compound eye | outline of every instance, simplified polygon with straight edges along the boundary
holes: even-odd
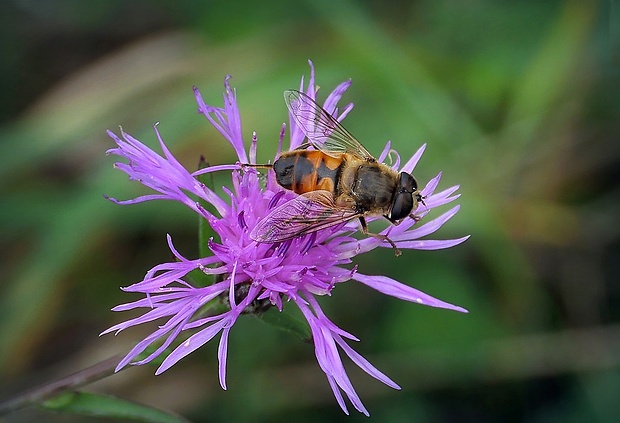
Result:
[[[400,175],[399,183],[401,190],[412,193],[413,192],[418,189],[417,188],[417,182],[413,176],[408,173],[404,172],[401,172]]]
[[[414,201],[413,197],[411,193],[403,192],[404,193],[399,193],[395,196],[390,215],[391,220],[396,221],[404,218],[409,215],[413,208]]]

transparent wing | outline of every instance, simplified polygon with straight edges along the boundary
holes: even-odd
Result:
[[[272,210],[266,217],[261,220],[251,233],[249,237],[258,242],[273,243],[287,240],[336,225],[350,220],[361,215],[353,210],[336,206],[332,195],[329,191],[319,190],[302,194]]]
[[[284,93],[285,101],[291,114],[299,126],[301,127],[311,144],[328,155],[348,153],[360,158],[371,161],[375,161],[375,158],[332,116],[307,95],[295,90],[289,90]]]

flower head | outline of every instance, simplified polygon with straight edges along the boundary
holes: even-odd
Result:
[[[221,241],[209,240],[210,256],[187,259],[176,249],[168,235],[168,245],[177,260],[157,265],[149,270],[142,281],[124,288],[125,291],[144,294],[145,298],[115,307],[114,312],[142,308],[145,314],[116,325],[103,333],[117,332],[132,326],[164,319],[163,323],[150,335],[135,346],[118,365],[117,370],[129,364],[145,364],[159,356],[186,331],[192,335],[182,339],[162,362],[156,373],[161,373],[219,334],[219,378],[222,388],[226,389],[226,363],[229,332],[241,314],[271,306],[281,311],[286,301],[294,303],[308,322],[319,366],[324,372],[340,406],[347,413],[343,392],[357,410],[369,415],[349,380],[340,356],[341,351],[368,374],[389,386],[399,390],[399,386],[351,348],[347,340],[358,341],[356,337],[337,326],[323,312],[315,296],[329,295],[338,283],[355,280],[385,294],[411,302],[465,312],[463,308],[441,301],[386,276],[374,276],[361,273],[356,266],[347,267],[356,256],[388,244],[375,237],[357,239],[351,236],[359,228],[355,222],[334,226],[276,244],[255,242],[250,236],[251,231],[272,209],[297,195],[280,187],[271,174],[264,184],[255,169],[239,164],[256,164],[257,137],[254,133],[248,152],[242,137],[240,113],[236,101],[236,93],[225,79],[224,108],[207,105],[198,90],[194,89],[199,110],[233,147],[239,160],[238,164],[210,166],[193,173],[186,170],[169,151],[155,128],[163,155],[158,154],[122,130],[120,137],[109,131],[109,135],[118,145],[108,152],[127,160],[114,166],[158,193],[124,201],[109,199],[119,204],[131,204],[153,200],[175,200],[188,206],[208,222]],[[433,250],[451,247],[464,241],[469,237],[447,240],[420,239],[433,233],[458,212],[456,207],[425,223],[408,217],[398,226],[389,225],[383,232],[401,249]],[[421,190],[425,205],[416,215],[423,219],[431,209],[458,199],[457,186],[435,193],[441,177],[441,172]],[[223,199],[199,180],[198,175],[218,171],[231,171],[232,189],[226,191],[228,198]],[[352,103],[339,110],[337,104],[349,85],[348,81],[341,84],[328,95],[322,107],[340,121],[353,109]],[[424,151],[424,144],[401,168],[399,155],[391,150],[389,141],[378,160],[383,161],[390,152],[395,154],[393,169],[411,173]],[[207,286],[194,286],[186,276],[197,268],[208,275],[218,275],[217,282]],[[295,149],[303,143],[304,131],[292,118],[289,127],[290,140],[289,149]],[[214,315],[202,314],[206,305],[219,297],[226,297],[227,309]],[[315,100],[314,69],[311,62],[311,76],[306,86],[302,77],[300,91]],[[280,152],[285,134],[284,125],[280,134]],[[211,213],[200,202],[213,205]],[[150,353],[136,361],[149,348]]]

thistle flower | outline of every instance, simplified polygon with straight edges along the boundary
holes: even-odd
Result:
[[[256,164],[257,138],[254,133],[248,153],[242,136],[240,113],[236,101],[236,93],[225,79],[224,108],[207,105],[198,90],[194,88],[198,109],[234,148],[238,158],[238,164],[210,166],[192,173],[185,169],[168,150],[155,126],[155,130],[163,155],[158,154],[121,129],[121,137],[107,131],[118,146],[107,152],[128,160],[114,166],[158,193],[123,201],[109,199],[117,204],[132,204],[154,200],[173,200],[183,203],[205,219],[222,241],[211,240],[207,243],[212,255],[195,259],[187,259],[175,248],[168,234],[168,245],[176,260],[158,265],[147,272],[143,280],[122,290],[146,295],[142,299],[115,307],[114,311],[145,309],[144,314],[109,328],[103,333],[118,332],[130,327],[163,319],[164,323],[132,349],[118,365],[117,371],[129,364],[140,365],[150,362],[175,343],[176,347],[165,358],[155,373],[160,374],[219,334],[219,382],[226,390],[226,363],[229,332],[241,314],[275,307],[281,312],[286,301],[294,303],[308,322],[318,364],[325,374],[340,407],[348,414],[343,392],[357,410],[369,415],[348,378],[340,354],[340,350],[368,374],[396,390],[400,387],[352,348],[346,340],[359,341],[356,337],[340,328],[323,313],[316,297],[330,294],[337,284],[354,280],[385,294],[415,303],[465,312],[463,308],[444,302],[386,276],[367,275],[359,271],[357,265],[347,267],[355,257],[379,247],[391,247],[375,237],[356,239],[351,235],[358,230],[357,221],[332,227],[277,244],[257,243],[248,236],[257,224],[271,209],[296,195],[279,187],[271,175],[263,184],[256,170],[239,164]],[[433,209],[456,199],[458,185],[435,193],[441,177],[441,172],[421,190],[426,205],[416,212],[422,221],[407,218],[398,226],[389,225],[382,233],[390,236],[399,249],[433,250],[451,247],[464,241],[469,237],[447,240],[420,239],[437,230],[459,211],[459,205],[423,224],[423,218]],[[225,189],[228,199],[221,198],[198,179],[199,175],[219,171],[231,171],[232,190]],[[352,110],[352,103],[338,111],[337,104],[349,85],[348,80],[335,88],[326,99],[322,107],[340,121]],[[390,153],[394,153],[393,169],[412,173],[425,148],[424,144],[401,168],[399,155],[391,150],[388,142],[378,160],[383,161]],[[194,286],[186,276],[197,268],[208,275],[218,275],[216,282],[208,286]],[[302,130],[292,118],[289,125],[290,149],[299,148],[305,138]],[[226,298],[227,308],[224,312],[206,316],[201,312],[207,304],[222,297]],[[315,100],[317,91],[313,66],[310,61],[311,72],[307,87],[301,79],[300,90]],[[280,152],[285,134],[286,124],[280,134]],[[210,204],[213,212],[208,211],[197,199]],[[192,336],[177,340],[185,330]],[[136,359],[148,349],[149,353],[145,358]]]

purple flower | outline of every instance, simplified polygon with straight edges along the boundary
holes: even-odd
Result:
[[[245,150],[236,95],[225,78],[224,109],[206,105],[198,91],[194,89],[199,110],[236,150],[239,164],[212,166],[190,173],[172,155],[155,129],[164,156],[158,154],[121,129],[121,137],[108,131],[118,146],[108,152],[128,160],[114,166],[158,193],[123,201],[109,199],[119,204],[131,204],[158,199],[179,201],[192,209],[208,222],[222,241],[209,240],[212,255],[190,260],[176,250],[168,234],[168,245],[177,260],[157,265],[147,272],[143,280],[122,289],[145,294],[145,298],[115,307],[114,311],[144,308],[144,314],[114,326],[103,333],[118,332],[132,326],[164,319],[153,333],[136,345],[118,365],[117,371],[129,364],[143,365],[156,358],[172,345],[183,331],[191,331],[191,336],[182,338],[156,371],[162,373],[190,353],[220,334],[218,354],[220,385],[226,390],[226,360],[229,331],[242,313],[273,306],[281,311],[285,302],[292,302],[299,308],[309,324],[318,364],[324,372],[340,406],[347,413],[343,392],[359,412],[369,415],[349,380],[340,356],[341,351],[368,374],[396,390],[400,387],[351,348],[347,340],[359,341],[356,337],[340,328],[323,313],[316,296],[330,294],[337,284],[353,279],[382,293],[411,302],[464,312],[463,308],[444,302],[385,276],[374,276],[361,273],[356,266],[348,267],[354,257],[379,247],[391,247],[375,237],[352,238],[359,227],[356,221],[322,230],[277,244],[257,243],[248,236],[257,224],[273,208],[297,195],[280,188],[270,171],[265,183],[254,168],[242,167],[243,163],[256,164],[257,136],[253,136],[249,151]],[[465,241],[468,237],[449,240],[420,239],[437,230],[460,210],[457,206],[425,223],[423,218],[433,209],[456,199],[458,185],[435,193],[441,177],[441,172],[421,190],[425,205],[419,207],[417,213],[422,222],[407,217],[399,226],[390,225],[384,230],[400,249],[434,250],[451,247]],[[228,198],[223,200],[197,179],[198,175],[217,171],[231,171],[232,189],[226,191]],[[338,111],[337,104],[349,85],[347,80],[329,94],[322,107],[340,121],[352,110],[352,103]],[[425,148],[424,144],[401,168],[399,155],[391,150],[388,142],[378,160],[383,161],[391,152],[394,157],[393,169],[412,173]],[[193,286],[186,276],[197,268],[208,275],[219,275],[218,281],[208,286]],[[291,149],[297,148],[304,140],[303,130],[291,119],[289,128]],[[211,316],[204,313],[205,306],[221,298],[226,298],[227,309]],[[310,61],[311,75],[306,87],[302,78],[300,90],[315,100],[314,69]],[[215,215],[200,204],[199,199],[212,205]],[[280,136],[280,151],[285,132],[284,124]],[[149,348],[147,357],[135,360]]]

